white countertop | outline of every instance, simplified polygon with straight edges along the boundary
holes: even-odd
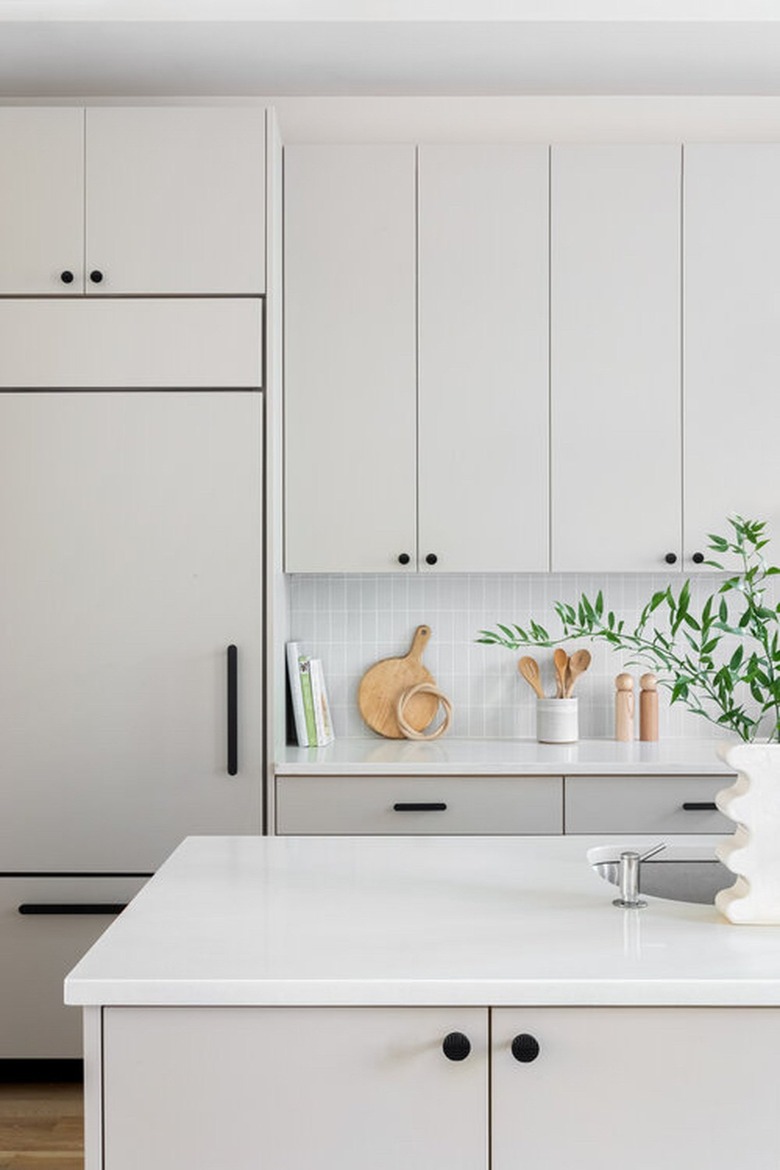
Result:
[[[452,837],[320,838],[197,837],[186,840],[65,980],[67,1003],[105,1005],[780,1005],[780,929],[729,925],[713,907],[650,899],[644,910],[622,911],[611,904],[617,890],[592,871],[586,856],[590,848],[649,843],[648,838],[456,838]],[[669,850],[714,848],[715,838],[681,837],[669,842]]]
[[[540,744],[533,740],[482,740],[447,737],[431,742],[383,739],[379,736],[338,740],[324,748],[285,747],[275,763],[275,774],[294,775],[406,774],[455,775],[503,774],[510,775],[607,775],[611,774],[732,775],[715,753],[718,740],[690,739],[669,740],[652,743],[622,743],[612,740],[583,740],[571,745]]]

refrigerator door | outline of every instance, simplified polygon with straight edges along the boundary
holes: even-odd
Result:
[[[0,871],[136,872],[153,870],[186,835],[192,834],[261,832],[262,650],[262,395],[256,391],[74,391],[0,392],[0,848]],[[229,646],[237,647],[230,670]]]

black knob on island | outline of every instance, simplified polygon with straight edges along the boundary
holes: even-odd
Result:
[[[408,553],[400,553],[397,558],[399,564],[404,565],[409,564],[411,558]]]
[[[461,1061],[467,1058],[471,1050],[471,1045],[469,1039],[465,1034],[458,1032],[452,1032],[445,1037],[442,1044],[442,1049],[445,1056],[452,1061]]]
[[[692,560],[694,564],[702,564],[705,559],[704,554],[700,552],[695,552],[692,556]]]
[[[540,1052],[540,1047],[538,1042],[534,1036],[529,1034],[519,1034],[512,1039],[511,1049],[513,1057],[519,1062],[524,1063],[529,1063],[535,1060],[538,1056]]]
[[[89,275],[92,282],[98,284],[103,281],[103,273],[99,270],[92,270]]]
[[[74,273],[69,270],[63,270],[60,275],[61,282],[65,284],[71,284],[74,280]]]
[[[428,565],[435,565],[438,561],[437,555],[433,553],[426,554],[425,560]]]
[[[673,552],[670,552],[665,555],[665,562],[668,564],[675,564],[677,561],[677,554]]]

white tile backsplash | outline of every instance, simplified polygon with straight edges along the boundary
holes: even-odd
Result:
[[[430,624],[432,634],[423,662],[453,703],[454,713],[450,734],[475,738],[523,738],[535,736],[535,701],[532,691],[516,672],[519,653],[475,643],[479,629],[495,627],[497,622],[526,624],[532,616],[554,636],[561,630],[553,608],[554,601],[575,602],[584,591],[591,598],[602,588],[606,605],[632,625],[654,590],[665,588],[671,579],[662,575],[562,575],[395,574],[383,576],[331,575],[293,575],[290,579],[290,637],[300,641],[309,654],[322,659],[328,687],[335,732],[340,738],[371,734],[361,720],[355,699],[361,675],[380,658],[405,655],[417,625]],[[594,658],[590,669],[578,682],[581,738],[612,738],[614,729],[614,677],[624,668],[634,675],[638,697],[638,678],[645,668],[626,666],[629,656],[598,643],[572,642],[568,650],[587,645]],[[718,731],[711,723],[689,713],[683,705],[669,706],[668,691],[660,690],[660,738],[712,738]],[[715,589],[718,580],[711,574],[691,577],[694,607]],[[547,689],[553,688],[552,650],[535,650]]]

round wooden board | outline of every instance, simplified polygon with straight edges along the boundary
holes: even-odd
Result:
[[[369,668],[361,680],[358,691],[358,705],[362,718],[371,729],[388,738],[405,738],[398,724],[396,713],[399,698],[405,690],[420,683],[434,683],[433,675],[421,664],[422,653],[431,635],[430,626],[418,626],[408,654],[402,657],[384,659]],[[437,696],[421,693],[412,697],[405,709],[405,720],[415,731],[423,731],[435,718],[439,704]]]

